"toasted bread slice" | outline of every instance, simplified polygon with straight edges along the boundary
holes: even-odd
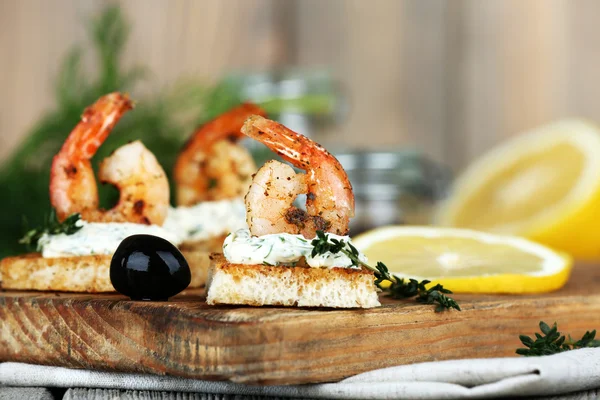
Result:
[[[183,254],[186,258],[192,272],[192,279],[190,285],[191,288],[203,287],[206,283],[208,270],[210,263],[210,254],[214,252],[221,252],[224,240],[226,236],[218,236],[206,240],[189,242],[185,242],[179,246]]]
[[[191,271],[191,282],[188,288],[197,288],[205,286],[207,279],[208,271],[210,264],[210,257],[211,251],[200,249],[188,249],[180,249],[187,261]]]
[[[208,253],[207,257],[212,253],[222,252],[222,248],[226,235],[222,235],[214,237],[208,239],[193,241],[186,241],[178,246],[181,250],[194,251],[203,251]]]
[[[50,291],[85,292],[90,293],[115,292],[110,279],[110,269],[111,255],[97,255],[55,258],[44,258],[38,253],[32,253],[21,256],[3,258],[0,263],[1,288],[12,289]],[[210,263],[209,252],[205,251],[181,250],[189,264],[192,278],[189,288],[202,287],[206,281],[208,268]]]
[[[321,268],[231,264],[220,253],[212,253],[211,264],[208,275],[207,290],[207,303],[212,305],[221,304],[234,304],[260,306],[266,305],[312,307],[355,308],[370,308],[380,306],[373,273],[363,269],[337,268]]]
[[[21,256],[4,258],[0,263],[0,271],[2,278],[2,287],[6,289],[16,289],[50,291],[65,291],[94,293],[99,292],[110,292],[114,290],[109,277],[110,255],[97,255],[63,258],[44,258],[38,253],[32,253]]]

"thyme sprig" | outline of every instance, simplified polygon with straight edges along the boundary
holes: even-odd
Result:
[[[398,299],[416,297],[417,302],[428,304],[437,304],[435,311],[439,312],[453,308],[460,311],[460,307],[456,301],[445,295],[453,293],[439,284],[427,289],[426,285],[431,281],[425,280],[420,282],[414,279],[410,279],[406,280],[392,275],[385,264],[378,261],[374,267],[360,259],[358,250],[350,243],[340,239],[331,238],[325,233],[321,231],[317,231],[316,236],[311,242],[313,249],[310,256],[314,257],[328,252],[335,254],[340,252],[346,255],[352,262],[352,266],[362,266],[374,272],[375,278],[375,284],[391,298]],[[384,285],[384,283],[389,283],[389,285]]]
[[[82,226],[76,223],[82,218],[78,212],[70,215],[62,222],[59,221],[54,210],[53,209],[46,218],[43,226],[39,228],[28,230],[25,234],[19,241],[19,243],[24,244],[33,249],[38,249],[38,243],[40,238],[45,234],[49,234],[51,235],[63,233],[69,235],[81,230]]]
[[[549,355],[571,350],[589,347],[600,347],[600,340],[595,339],[596,330],[591,331],[586,331],[582,338],[578,340],[572,339],[570,335],[566,337],[559,332],[556,322],[551,326],[540,320],[539,327],[542,334],[535,332],[535,339],[525,335],[520,335],[519,338],[526,348],[520,348],[516,350],[517,354],[525,356],[538,356]]]

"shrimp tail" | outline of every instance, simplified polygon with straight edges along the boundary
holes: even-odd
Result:
[[[116,124],[125,112],[133,108],[133,105],[127,94],[112,93],[102,97],[84,111],[80,121],[69,135],[61,149],[53,159],[50,176],[50,201],[56,212],[58,219],[62,221],[75,210],[82,213],[86,210],[95,210],[98,206],[98,196],[96,183],[90,160]]]
[[[253,114],[266,115],[260,107],[251,103],[245,103],[220,115],[213,120],[203,125],[196,130],[184,146],[176,161],[174,169],[174,179],[176,183],[177,204],[181,206],[190,206],[202,201],[218,200],[236,197],[244,193],[250,184],[249,180],[251,173],[255,171],[256,167],[252,158],[245,148],[237,144],[238,140],[244,136],[241,132],[241,128],[245,120]]]
[[[262,143],[296,167],[305,170],[304,180],[307,198],[306,203],[306,215],[291,207],[291,203],[284,205],[289,208],[284,212],[289,223],[285,227],[286,231],[303,224],[302,233],[305,237],[314,237],[316,230],[323,230],[342,235],[348,234],[349,219],[354,216],[355,202],[351,184],[342,166],[334,156],[317,143],[306,137],[293,131],[283,125],[259,116],[255,115],[248,118],[242,128],[242,132],[248,136]],[[281,217],[266,209],[250,204],[248,208],[255,210],[262,209],[261,214],[270,216],[271,221]],[[258,202],[267,197],[267,191],[263,197],[258,193],[250,202]],[[300,191],[299,185],[293,191],[289,192],[293,200]],[[277,167],[280,176],[284,170]],[[272,224],[274,232],[276,224]],[[256,177],[252,184],[257,182]],[[265,175],[265,181],[269,178]]]

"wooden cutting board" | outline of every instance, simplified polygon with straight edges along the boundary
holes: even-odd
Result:
[[[529,296],[492,296],[458,295],[463,312],[433,313],[433,306],[416,304],[412,301],[384,301],[384,307],[368,310],[335,310],[262,307],[212,307],[205,305],[202,291],[188,291],[168,302],[133,302],[120,295],[97,295],[0,291],[0,360],[115,371],[163,374],[214,380],[226,380],[254,384],[288,384],[332,381],[377,368],[419,362],[461,358],[514,356],[519,334],[534,334],[541,319],[549,323],[557,321],[561,331],[579,335],[588,329],[600,328],[600,266],[579,265],[565,288],[552,294]]]

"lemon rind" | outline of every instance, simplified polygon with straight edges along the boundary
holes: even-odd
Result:
[[[506,232],[518,233],[527,236],[536,236],[541,232],[549,230],[568,219],[595,197],[596,193],[600,190],[600,157],[596,156],[600,153],[600,130],[593,124],[587,121],[578,119],[568,119],[544,126],[515,137],[496,147],[470,165],[455,183],[453,191],[446,201],[441,203],[434,217],[435,222],[443,226],[452,226],[458,212],[463,204],[486,183],[490,176],[495,176],[505,165],[509,165],[520,158],[544,151],[559,143],[572,143],[585,154],[586,164],[583,173],[575,186],[560,202],[549,206],[538,214],[520,223],[514,223],[504,226],[500,225],[496,227]]]

